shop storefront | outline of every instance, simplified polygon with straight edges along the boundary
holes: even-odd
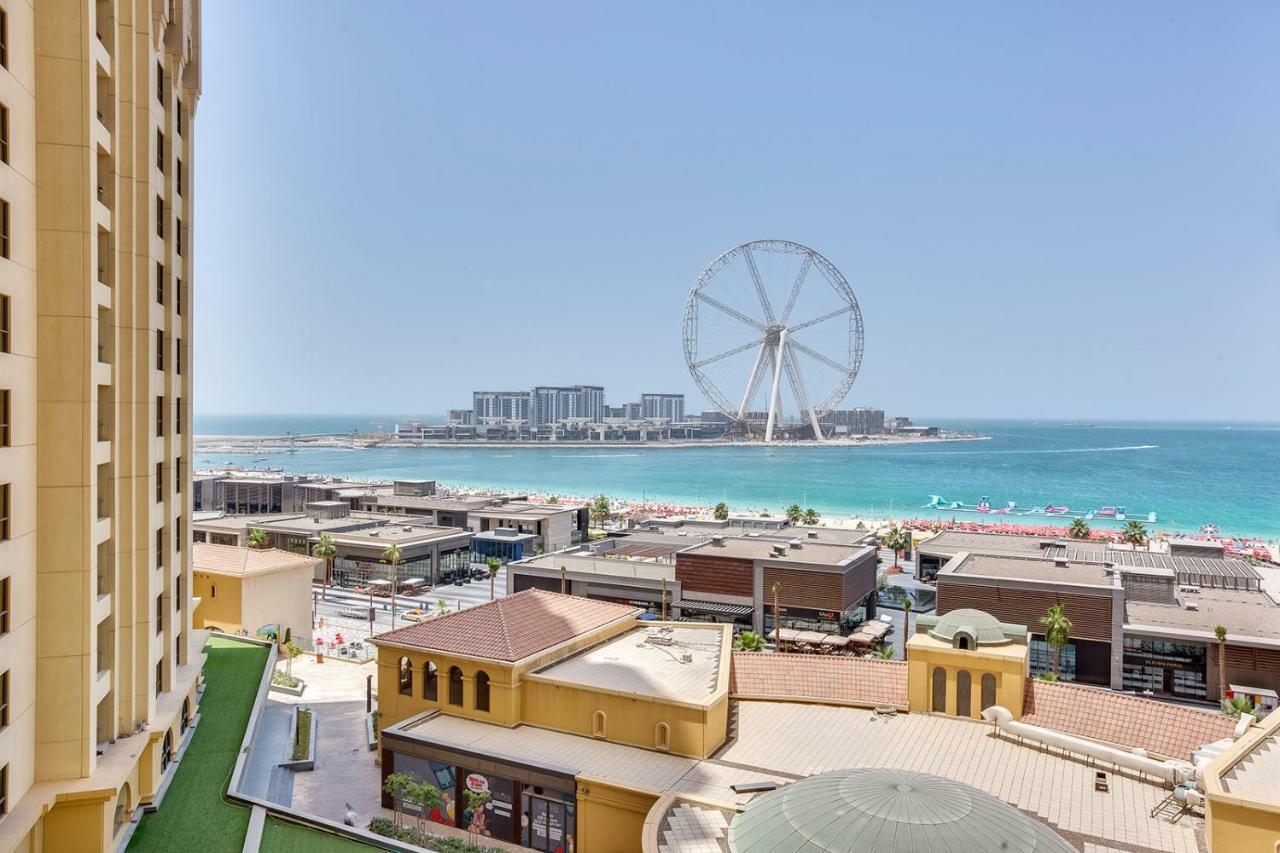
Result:
[[[869,598],[842,611],[813,609],[791,606],[782,606],[778,608],[781,627],[798,630],[815,631],[831,634],[846,635],[851,633],[861,624],[874,616],[874,610],[868,607]],[[774,629],[774,611],[772,605],[767,605],[764,614],[764,626],[767,637]]]
[[[1203,644],[1126,635],[1124,642],[1124,686],[1126,690],[1198,700],[1207,700],[1207,647]]]

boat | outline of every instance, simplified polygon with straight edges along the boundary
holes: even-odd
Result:
[[[1050,516],[1062,518],[1108,521],[1124,521],[1132,517],[1144,518],[1146,523],[1155,523],[1158,517],[1155,512],[1131,515],[1123,505],[1105,505],[1097,509],[1073,510],[1068,506],[1051,503],[1022,508],[1014,501],[1008,501],[1004,507],[994,508],[991,498],[985,495],[975,504],[969,504],[959,501],[949,501],[939,495],[929,495],[929,501],[921,508],[942,512],[966,512],[1017,517],[1034,516]]]

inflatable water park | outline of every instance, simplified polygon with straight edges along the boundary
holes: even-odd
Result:
[[[928,503],[921,508],[944,512],[966,512],[996,515],[1052,517],[1091,520],[1109,520],[1122,521],[1134,519],[1152,523],[1158,521],[1156,512],[1131,512],[1121,505],[1109,505],[1091,509],[1073,509],[1065,505],[1054,504],[1021,506],[1014,501],[1008,501],[1002,506],[995,506],[988,496],[983,496],[977,504],[969,504],[958,501],[948,501],[938,495],[931,495]]]

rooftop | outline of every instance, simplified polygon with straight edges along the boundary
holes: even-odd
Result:
[[[1126,626],[1145,626],[1199,632],[1211,638],[1216,624],[1228,626],[1229,636],[1247,636],[1280,641],[1280,607],[1266,593],[1244,590],[1217,589],[1204,587],[1197,592],[1180,594],[1179,598],[1183,604],[1194,604],[1195,610],[1179,605],[1160,604],[1131,600],[1126,602]]]
[[[1033,555],[1043,553],[1047,548],[1062,544],[1069,540],[1049,539],[1041,537],[1012,534],[972,532],[947,530],[919,543],[917,549],[929,554],[949,556],[961,552],[992,554],[1022,554]],[[1080,541],[1071,543],[1080,548],[1097,551],[1100,555],[1106,548],[1100,543]]]
[[[799,543],[799,547],[791,547],[787,540],[777,538],[726,536],[720,546],[713,541],[703,543],[680,553],[692,555],[811,564],[844,565],[865,553],[873,553],[875,549],[870,546],[848,546],[814,542],[800,539],[790,540]],[[784,546],[786,551],[775,553],[777,546]]]
[[[574,573],[582,573],[619,578],[631,578],[658,581],[664,578],[670,581],[674,580],[674,565],[669,562],[659,562],[652,560],[631,558],[593,557],[588,554],[558,553],[551,555],[542,555],[510,564],[509,571],[521,572],[530,569],[542,570],[557,576],[561,566]]]
[[[237,546],[202,543],[195,543],[193,547],[193,570],[231,576],[242,576],[264,574],[295,569],[304,569],[311,573],[322,561],[316,558],[276,549],[255,549]]]
[[[976,576],[1094,586],[1112,588],[1114,576],[1102,563],[1061,561],[1039,557],[968,553],[959,563],[944,570],[943,577],[947,574]]]
[[[1244,755],[1221,775],[1221,785],[1227,792],[1244,798],[1271,803],[1280,803],[1280,727],[1271,724],[1269,733],[1248,748]]]
[[[729,665],[728,644],[730,625],[653,624],[638,628],[536,671],[531,676],[541,679],[632,695],[656,697],[690,704],[703,705],[724,693],[728,679],[720,679],[721,669]]]
[[[634,619],[639,610],[634,607],[538,590],[527,590],[480,605],[380,634],[371,639],[374,643],[507,662],[516,662],[609,624]]]

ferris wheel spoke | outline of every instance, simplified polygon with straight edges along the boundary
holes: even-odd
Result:
[[[764,339],[757,339],[735,348],[720,353],[695,363],[694,367],[701,368],[724,359],[759,346],[764,342]]]
[[[762,332],[767,331],[764,325],[752,318],[699,291],[697,294],[698,299],[716,308],[729,316],[753,327]]]
[[[848,312],[852,311],[852,306],[847,305],[818,317],[790,327],[789,330],[793,333],[799,330],[813,326]]]
[[[746,247],[744,251],[744,257],[748,266],[755,288],[768,323],[773,324],[776,319],[761,276],[755,262],[754,256],[750,248]]]
[[[814,433],[814,438],[819,441],[823,440],[823,436],[817,413],[809,401],[808,394],[804,384],[803,377],[796,363],[796,358],[789,345],[784,350],[784,363],[796,402],[801,416],[807,416]]]
[[[780,322],[784,324],[786,323],[793,309],[808,272],[813,262],[812,254],[806,253],[805,259],[802,264],[781,316]]]
[[[845,375],[850,374],[850,366],[842,364],[826,356],[819,352],[799,343],[792,339],[788,339],[787,345],[836,370]]]

